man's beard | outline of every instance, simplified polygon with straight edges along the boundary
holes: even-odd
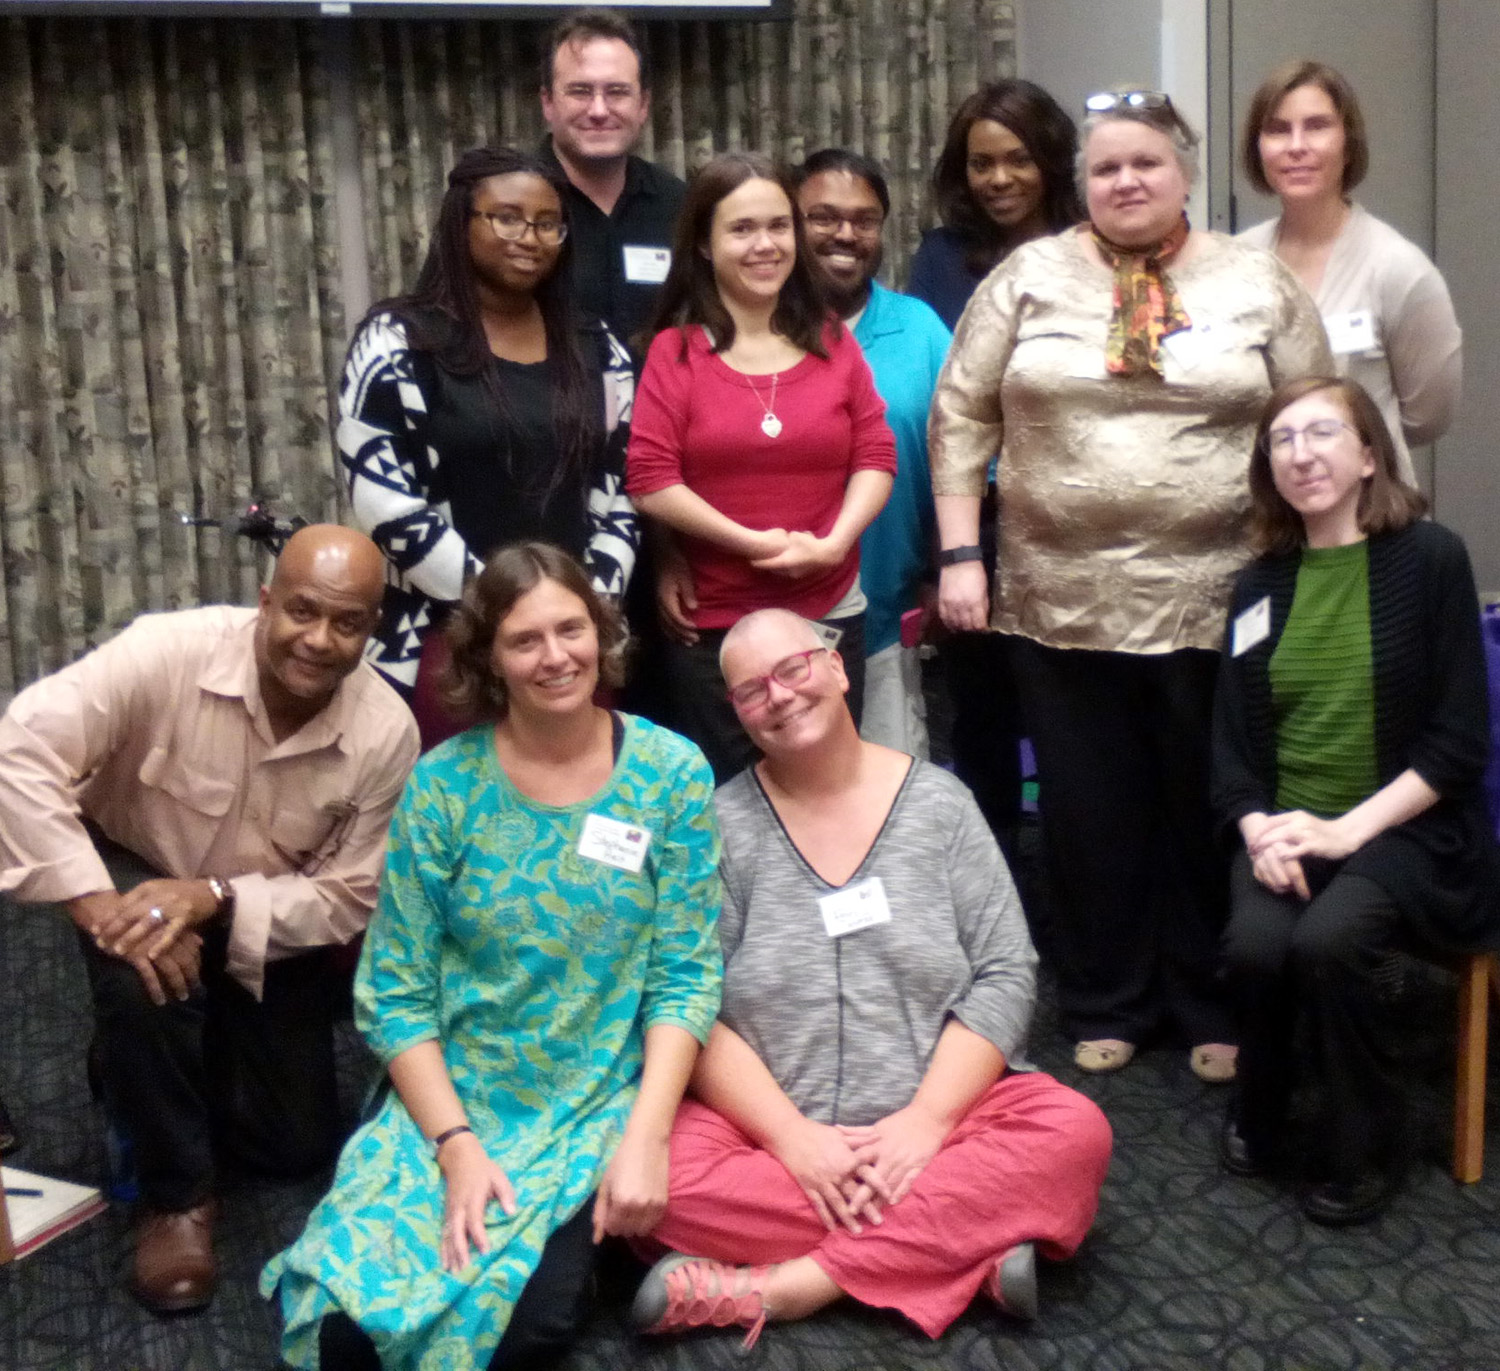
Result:
[[[822,292],[831,309],[841,318],[847,318],[864,307],[869,297],[872,282],[880,267],[883,249],[878,246],[871,255],[860,264],[864,270],[857,284],[846,285],[823,272],[819,271],[819,279]]]

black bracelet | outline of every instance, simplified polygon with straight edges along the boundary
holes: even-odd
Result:
[[[233,887],[227,882],[216,876],[211,875],[204,878],[217,902],[212,918],[226,920],[233,914],[235,902],[235,893]]]
[[[435,1154],[448,1141],[458,1135],[465,1133],[473,1133],[473,1129],[467,1124],[461,1124],[446,1130],[431,1140]]]
[[[970,561],[983,560],[983,549],[978,545],[968,545],[940,551],[938,559],[940,566],[947,567]]]

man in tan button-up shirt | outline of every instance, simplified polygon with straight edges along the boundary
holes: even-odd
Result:
[[[407,707],[361,658],[384,592],[383,560],[372,542],[349,529],[316,525],[290,539],[257,609],[214,607],[144,617],[98,650],[19,694],[0,722],[0,890],[19,900],[61,903],[78,927],[96,1004],[96,1061],[112,1114],[132,1138],[147,1217],[138,1236],[132,1289],[146,1306],[162,1312],[200,1307],[211,1297],[216,1277],[211,1244],[214,1144],[259,1170],[303,1172],[327,1161],[339,1145],[327,970],[319,949],[351,940],[365,927],[377,893],[388,821],[419,746]]]

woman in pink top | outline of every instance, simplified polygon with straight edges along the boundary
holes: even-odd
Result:
[[[823,624],[851,669],[851,705],[857,710],[862,677],[863,598],[858,583],[858,538],[886,501],[895,469],[895,446],[867,364],[853,336],[826,309],[810,272],[796,200],[779,169],[757,154],[729,153],[710,160],[690,183],[633,412],[626,485],[638,511],[668,528],[680,556],[667,558],[658,595],[670,636],[669,679],[675,726],[703,748],[721,782],[743,768],[755,754],[724,694],[716,657],[724,632],[750,610],[781,606]]]

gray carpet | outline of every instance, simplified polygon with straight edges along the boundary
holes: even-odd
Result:
[[[1116,1130],[1116,1152],[1096,1229],[1074,1262],[1042,1268],[1042,1317],[1034,1326],[1016,1326],[981,1301],[935,1344],[891,1315],[839,1306],[801,1324],[769,1327],[747,1363],[739,1360],[736,1332],[713,1332],[647,1344],[628,1335],[621,1320],[633,1273],[616,1260],[602,1273],[600,1305],[566,1371],[637,1367],[675,1371],[748,1365],[768,1371],[972,1371],[1055,1368],[1262,1371],[1478,1371],[1500,1367],[1500,1112],[1491,1107],[1486,1181],[1460,1188],[1446,1176],[1447,1113],[1451,1100],[1452,987],[1436,975],[1414,967],[1403,995],[1428,1157],[1386,1216],[1368,1228],[1334,1232],[1304,1222],[1288,1187],[1268,1181],[1237,1181],[1218,1172],[1212,1151],[1223,1095],[1193,1080],[1181,1050],[1151,1049],[1118,1077],[1083,1079],[1072,1068],[1044,998],[1032,1045],[1035,1059],[1100,1102]],[[219,1234],[224,1286],[209,1312],[162,1321],[139,1309],[121,1287],[130,1259],[130,1216],[122,1205],[0,1273],[0,1370],[16,1371],[269,1371],[276,1363],[277,1321],[254,1288],[263,1261],[296,1233],[322,1182],[288,1185],[232,1176],[225,1189]],[[81,965],[70,932],[49,914],[6,905],[0,909],[0,1089],[25,1140],[15,1164],[87,1182],[101,1181],[105,1163],[102,1122],[84,1084],[83,1057],[91,1025]],[[353,1106],[370,1066],[350,1034],[344,1045],[346,1095]]]

